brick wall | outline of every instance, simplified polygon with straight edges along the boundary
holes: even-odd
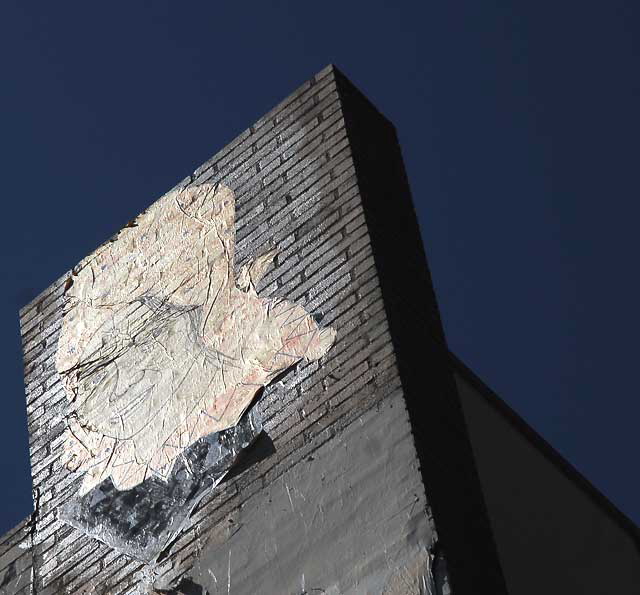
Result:
[[[13,529],[0,538],[0,593],[9,593],[13,595],[26,595],[31,592],[32,576],[32,555],[31,540],[33,527],[30,516]]]
[[[324,578],[326,592],[358,592],[365,585],[392,585],[398,582],[397,568],[424,577],[432,573],[438,537],[446,555],[455,594],[505,591],[485,513],[455,388],[446,361],[446,349],[394,129],[335,68],[328,67],[316,75],[177,186],[223,181],[236,195],[236,268],[271,244],[279,250],[275,264],[258,286],[259,296],[281,296],[300,303],[338,331],[336,343],[322,361],[300,364],[267,390],[259,403],[275,451],[225,481],[200,503],[183,533],[153,568],[119,553],[60,521],[56,508],[77,491],[79,478],[59,464],[67,402],[53,363],[60,329],[66,274],[20,312],[35,506],[33,539],[34,593],[143,593],[150,584],[168,589],[186,577],[227,593],[227,578],[242,575],[243,584],[230,592],[248,593],[270,575],[271,592],[305,592],[305,574]],[[269,509],[268,494],[273,492],[294,516],[295,497],[323,499],[301,512],[302,526],[280,507],[274,516],[283,522],[265,526],[260,511]],[[334,522],[313,523],[318,510],[332,500],[360,498],[366,505],[355,507],[338,527]],[[259,564],[240,564],[231,554],[266,536],[275,550]],[[274,572],[289,548],[298,547],[291,534],[312,523],[315,537],[296,535],[302,543],[315,543],[302,558],[290,561],[289,571]],[[337,467],[343,471],[327,488],[305,481]],[[381,525],[363,541],[363,532],[383,517],[399,520]],[[327,565],[314,564],[338,551],[344,552]],[[228,577],[219,577],[221,560],[228,564]],[[291,481],[308,488],[291,494]],[[395,552],[393,560],[380,556],[387,549]]]

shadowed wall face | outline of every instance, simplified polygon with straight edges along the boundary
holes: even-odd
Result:
[[[526,437],[486,395],[462,373],[456,373],[456,380],[466,418],[497,546],[509,592],[513,595],[538,595],[542,593],[573,593],[583,595],[601,595],[605,593],[640,594],[640,559],[639,540],[635,539],[583,489]]]

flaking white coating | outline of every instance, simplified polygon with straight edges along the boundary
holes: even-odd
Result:
[[[334,329],[321,329],[302,306],[280,299],[259,298],[254,287],[270,265],[276,251],[268,251],[241,270],[237,280],[234,275],[235,199],[232,190],[222,185],[206,184],[169,193],[76,267],[72,277],[55,362],[71,404],[66,445],[67,466],[85,471],[81,494],[110,476],[118,489],[129,489],[153,473],[166,477],[180,453],[200,437],[235,425],[261,386],[304,357],[311,360],[323,357],[335,340]]]

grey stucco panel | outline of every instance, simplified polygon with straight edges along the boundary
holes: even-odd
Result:
[[[401,395],[397,394],[362,415],[342,432],[245,503],[236,518],[237,530],[230,538],[220,542],[213,539],[205,546],[191,574],[192,580],[213,594],[230,593],[242,594],[263,593],[293,594],[308,593],[358,594],[367,593],[428,593],[430,550],[434,541],[424,490],[420,477],[408,415]]]

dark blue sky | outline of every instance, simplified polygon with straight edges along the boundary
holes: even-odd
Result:
[[[0,462],[2,477],[0,532],[7,530],[32,510],[17,311],[40,291],[327,63],[335,62],[397,126],[450,347],[624,512],[640,523],[640,481],[638,470],[640,402],[636,385],[640,292],[637,261],[639,252],[640,129],[639,6],[638,2],[496,2],[471,0],[451,2],[199,2],[137,1],[100,3],[3,0],[0,11],[2,205],[0,327],[4,401],[0,423]]]

